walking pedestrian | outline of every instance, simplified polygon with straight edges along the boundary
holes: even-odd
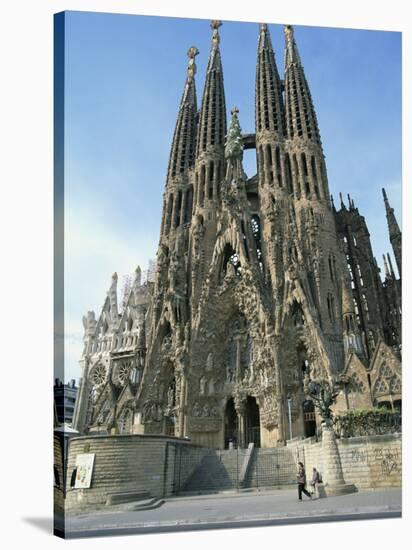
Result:
[[[312,496],[317,489],[317,485],[320,481],[321,480],[320,475],[316,468],[314,467],[313,469],[312,480],[310,481],[311,491]]]
[[[302,493],[304,493],[308,498],[312,499],[312,495],[307,491],[305,487],[306,483],[306,475],[304,466],[302,462],[299,462],[298,465],[297,484],[298,482],[298,499],[302,501]]]

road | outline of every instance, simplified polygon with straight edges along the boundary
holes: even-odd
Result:
[[[267,525],[321,521],[338,521],[346,519],[366,519],[401,516],[401,489],[396,489],[362,491],[354,494],[310,500],[305,497],[303,501],[298,501],[296,490],[267,491],[247,493],[228,493],[190,497],[177,497],[165,500],[164,504],[158,508],[144,511],[132,511],[128,510],[106,511],[88,515],[84,514],[74,517],[66,517],[66,538],[70,538],[184,530],[204,529],[208,527],[223,528],[259,525]]]

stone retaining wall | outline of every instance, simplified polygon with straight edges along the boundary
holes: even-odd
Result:
[[[358,489],[367,488],[379,488],[400,487],[402,482],[401,478],[402,464],[401,434],[390,434],[392,435],[370,436],[338,439],[337,443],[345,482],[355,484]],[[322,454],[322,443],[309,440],[291,442],[288,447],[294,451],[296,459],[305,463],[308,481],[311,477],[312,468],[316,467],[322,474],[324,470],[324,462]]]
[[[192,461],[186,461],[191,465],[183,471],[185,477],[190,475],[192,470],[196,468],[202,456],[198,448],[185,440],[164,436],[136,435],[114,435],[110,436],[88,436],[71,439],[69,446],[66,490],[66,512],[78,512],[83,509],[104,507],[109,494],[127,492],[138,492],[147,491],[154,497],[163,497],[173,494],[177,467],[176,461],[179,454],[179,448],[184,447],[185,456],[193,456]],[[91,485],[89,489],[75,489],[70,486],[72,474],[76,463],[76,456],[83,453],[94,453],[95,457]]]

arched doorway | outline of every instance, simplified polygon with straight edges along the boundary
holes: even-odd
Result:
[[[238,441],[238,417],[235,409],[234,402],[233,398],[230,398],[227,403],[225,411],[225,421],[224,444],[224,448],[229,448],[229,443],[232,442],[236,448]]]
[[[305,400],[303,403],[303,409],[304,429],[304,433],[305,437],[311,437],[316,435],[316,424],[315,409],[313,401],[309,400]]]
[[[259,407],[257,403],[256,398],[248,396],[246,401],[245,414],[245,444],[247,447],[249,443],[253,442],[256,447],[260,447],[260,418]]]

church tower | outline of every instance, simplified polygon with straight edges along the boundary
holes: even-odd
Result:
[[[292,26],[286,25],[285,30],[285,86],[286,148],[290,162],[293,182],[294,208],[296,219],[298,249],[295,253],[300,254],[304,265],[305,277],[308,283],[307,299],[309,300],[312,313],[324,336],[333,371],[338,372],[343,368],[342,325],[342,300],[339,252],[334,218],[329,197],[329,190],[325,163],[315,109],[313,105],[311,94],[297,47]]]
[[[211,47],[208,62],[201,106],[199,117],[194,174],[195,181],[194,188],[195,193],[194,212],[195,218],[192,239],[192,246],[199,247],[199,263],[191,266],[191,290],[193,307],[196,308],[207,267],[210,261],[216,228],[216,208],[220,199],[220,185],[225,172],[224,145],[227,130],[225,97],[222,62],[219,45],[220,41],[219,29],[221,22],[214,19],[211,23],[212,32]]]

